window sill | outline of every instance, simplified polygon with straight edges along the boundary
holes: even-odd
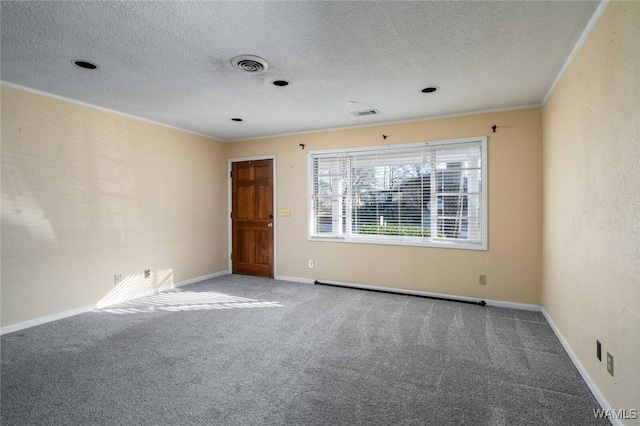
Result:
[[[467,250],[488,251],[486,243],[466,243],[447,241],[439,241],[435,242],[427,241],[420,241],[408,238],[404,239],[366,238],[343,237],[337,236],[332,237],[326,236],[308,236],[308,241],[321,242],[346,243],[383,245],[402,246],[427,247],[434,248]]]

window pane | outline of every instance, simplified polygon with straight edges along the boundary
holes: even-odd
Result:
[[[352,157],[353,219],[353,233],[364,235],[383,235],[422,236],[422,193],[424,170],[422,151],[403,152],[397,152],[362,155]]]
[[[317,235],[332,236],[339,235],[342,228],[344,211],[342,207],[343,195],[346,183],[344,177],[345,171],[346,157],[319,157],[314,159],[313,163],[314,171],[313,170],[314,203],[313,208],[315,213],[314,218],[313,230]]]
[[[483,243],[482,149],[484,141],[473,142],[442,143],[394,149],[342,152],[333,156],[324,154],[313,157],[313,198],[312,235],[366,240],[434,242],[457,241],[476,244]]]

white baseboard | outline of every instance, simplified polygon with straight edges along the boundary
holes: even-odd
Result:
[[[492,306],[532,311],[541,311],[541,307],[538,305],[483,299],[447,294],[412,290],[367,285],[352,283],[334,281],[322,280],[321,282],[337,286],[352,288],[383,291],[392,293],[432,297],[443,298],[468,302],[478,302],[484,300],[488,306]],[[276,276],[275,278],[279,280],[309,284],[313,284],[315,280],[311,279],[286,276]]]
[[[541,311],[553,331],[563,346],[566,352],[596,399],[603,409],[613,410],[613,408],[606,399],[597,386],[568,343],[551,317],[543,307]],[[614,418],[609,418],[609,421],[615,426],[623,426],[622,420]]]
[[[194,278],[176,283],[172,284],[176,288],[181,287],[214,278],[229,274],[230,272],[228,270],[224,270],[218,272]]]
[[[484,299],[488,306],[507,308],[520,310],[540,312],[542,311],[542,307],[540,305],[519,303],[515,302],[501,301],[498,300]]]
[[[278,275],[276,275],[275,278],[277,280],[293,282],[308,284],[313,284],[315,280],[311,279],[310,279],[294,277]]]
[[[50,322],[81,314],[92,311],[96,308],[96,305],[88,305],[86,306],[77,308],[66,311],[53,314],[22,322],[2,327],[0,327],[0,335],[11,333],[44,324]]]
[[[81,307],[62,312],[49,315],[18,323],[2,327],[0,327],[0,335],[6,334],[41,325],[50,322],[89,312],[97,308],[95,304]],[[225,270],[214,273],[194,278],[176,283],[172,284],[174,288],[180,287],[229,274],[229,271]],[[164,288],[158,288],[154,291],[139,297],[143,297],[162,292],[168,290]]]

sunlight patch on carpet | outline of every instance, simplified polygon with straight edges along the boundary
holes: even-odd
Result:
[[[167,311],[171,312],[225,309],[264,308],[279,307],[284,306],[275,301],[262,301],[230,295],[223,293],[207,291],[203,292],[182,291],[178,289],[170,291],[153,295],[95,310],[94,312],[100,313],[123,314],[148,313],[158,311]]]

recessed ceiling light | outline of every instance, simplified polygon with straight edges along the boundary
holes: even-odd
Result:
[[[431,93],[435,92],[440,89],[439,88],[435,86],[430,86],[432,87],[427,87],[421,90],[422,93]]]
[[[353,101],[348,101],[347,104],[347,106],[353,106],[357,104],[359,102],[355,101],[351,100]]]
[[[289,81],[285,80],[275,80],[271,82],[273,83],[272,84],[279,87],[283,87],[287,86],[291,84]]]
[[[98,68],[99,67],[95,64],[88,61],[82,60],[73,60],[72,63],[73,63],[77,66],[84,69],[94,70]]]
[[[244,121],[243,120],[242,118],[231,118],[231,121],[240,122]]]

